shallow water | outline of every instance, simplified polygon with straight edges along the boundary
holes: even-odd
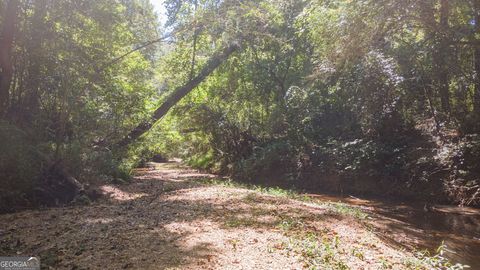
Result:
[[[312,198],[324,201],[340,202],[361,207],[372,217],[371,222],[374,226],[379,237],[395,245],[422,250],[426,249],[434,253],[440,245],[445,244],[444,255],[454,263],[459,263],[470,266],[470,269],[480,269],[480,209],[473,208],[439,205],[429,205],[421,203],[399,203],[368,199],[362,199],[354,197],[343,197],[339,196],[308,194]]]

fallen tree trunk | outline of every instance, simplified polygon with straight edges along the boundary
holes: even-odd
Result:
[[[218,52],[213,56],[209,60],[197,76],[195,77],[186,84],[174,90],[172,94],[168,96],[164,103],[155,111],[149,120],[140,124],[136,127],[126,136],[114,146],[123,147],[128,145],[137,139],[153,127],[155,123],[166,115],[170,109],[202,82],[224,62],[228,59],[231,54],[236,51],[239,47],[238,43],[233,43],[220,52]]]

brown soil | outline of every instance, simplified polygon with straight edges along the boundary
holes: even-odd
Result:
[[[314,263],[318,258],[332,269],[405,269],[411,254],[397,249],[386,244],[354,217],[334,211],[326,205],[312,204],[244,189],[202,184],[201,179],[216,177],[192,170],[175,163],[155,164],[153,168],[138,170],[132,184],[116,186],[103,186],[102,191],[109,196],[90,205],[22,212],[0,216],[0,256],[39,256],[43,266],[55,269],[302,269],[309,267],[324,269]]]

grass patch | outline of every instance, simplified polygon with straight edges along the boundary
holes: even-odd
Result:
[[[231,216],[233,217],[228,218],[225,223],[225,226],[229,228],[248,227],[255,227],[258,223],[255,217],[250,217],[240,218],[235,216]]]
[[[305,269],[336,269],[343,270],[350,269],[341,255],[346,253],[341,247],[341,239],[337,236],[332,236],[328,235],[328,230],[324,230],[319,232],[313,231],[308,229],[308,225],[302,219],[297,219],[287,218],[278,223],[278,228],[284,231],[285,235],[289,237],[289,242],[282,245],[285,249],[300,255],[303,261]]]
[[[447,247],[443,244],[436,250],[436,254],[432,254],[428,251],[419,251],[415,252],[415,257],[407,260],[404,264],[408,269],[418,270],[429,269],[451,270],[455,270],[470,269],[470,266],[466,265],[458,264],[454,264],[449,261],[444,255],[444,251]]]
[[[239,188],[251,190],[265,195],[269,195],[277,197],[292,199],[304,202],[308,202],[325,207],[338,214],[349,216],[362,220],[366,219],[369,216],[363,210],[358,207],[354,207],[343,203],[329,202],[320,202],[316,201],[310,197],[293,190],[276,187],[265,187],[237,182],[230,179],[202,179],[199,180],[202,184],[219,186],[233,188]],[[245,198],[247,202],[254,202],[258,201],[257,195],[253,193],[249,193]]]
[[[368,216],[368,214],[358,207],[353,207],[343,203],[329,202],[321,204],[326,206],[331,210],[336,213],[347,216],[350,216],[360,220],[365,220]]]
[[[280,187],[264,187],[257,185],[248,184],[235,181],[231,179],[225,179],[207,178],[205,179],[196,180],[199,182],[206,185],[211,185],[224,187],[235,188],[239,188],[246,189],[262,193],[263,194],[281,197],[295,198],[306,197],[301,195],[297,192],[292,190],[279,188]]]

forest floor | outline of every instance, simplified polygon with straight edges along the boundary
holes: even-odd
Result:
[[[426,267],[424,259],[416,257],[410,252],[382,240],[368,224],[369,217],[358,208],[338,203],[316,203],[294,198],[287,192],[277,189],[254,190],[231,185],[215,176],[201,173],[176,163],[151,164],[150,168],[137,170],[132,183],[121,185],[107,185],[100,188],[107,196],[89,205],[26,211],[0,216],[0,255],[5,256],[40,256],[43,267],[55,269],[377,269],[422,269]]]

